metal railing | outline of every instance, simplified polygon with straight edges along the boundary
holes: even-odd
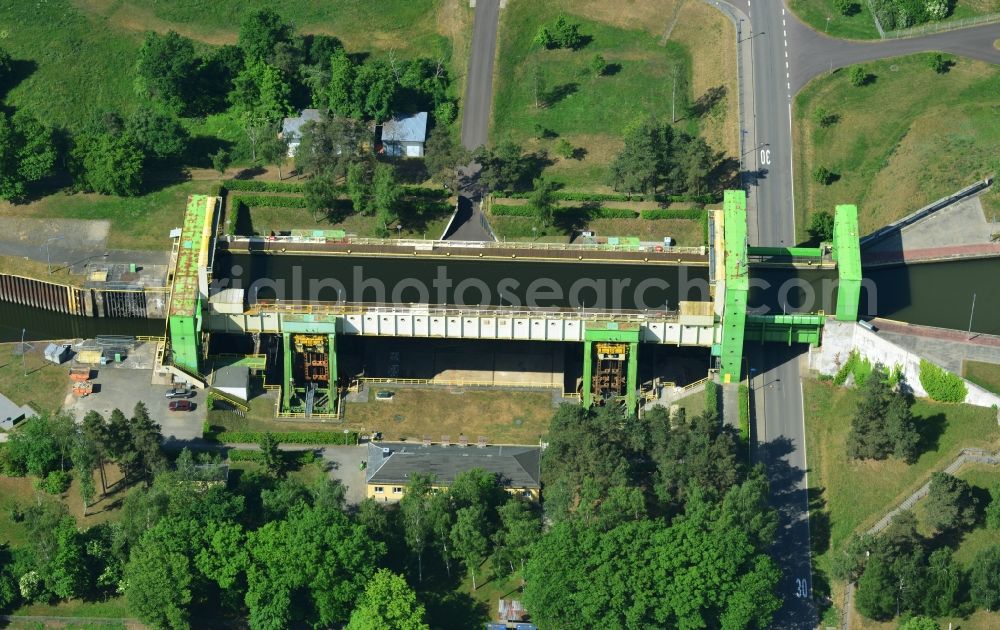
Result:
[[[480,317],[571,319],[582,319],[590,321],[645,322],[678,322],[678,311],[662,309],[641,311],[635,310],[606,311],[581,308],[542,308],[528,309],[498,306],[476,307],[435,306],[414,304],[406,305],[373,303],[315,302],[284,300],[258,300],[248,306],[245,315],[258,315],[264,312],[279,312],[297,314],[363,315],[410,315],[444,317]]]
[[[342,239],[329,239],[321,237],[287,236],[261,237],[229,236],[221,240],[229,242],[292,244],[324,244],[329,243],[345,245],[392,247],[403,249],[411,248],[417,251],[443,251],[455,249],[504,250],[562,251],[586,252],[605,251],[640,253],[646,252],[706,255],[707,246],[677,246],[665,247],[661,244],[652,242],[638,245],[624,245],[561,243],[530,241],[507,242],[499,241],[471,241],[408,239],[388,239],[368,237],[346,237]]]
[[[427,379],[384,377],[360,377],[356,380],[361,383],[376,384],[421,385],[468,387],[499,387],[525,389],[556,389],[560,387],[551,383],[512,381],[483,380],[449,379]],[[563,392],[564,398],[567,393]]]

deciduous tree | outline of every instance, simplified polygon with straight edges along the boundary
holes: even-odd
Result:
[[[188,109],[197,85],[197,73],[199,66],[192,41],[171,30],[164,35],[148,32],[139,50],[136,62],[135,89],[139,95],[160,101],[175,113],[182,113]]]
[[[21,199],[26,195],[29,185],[47,176],[54,166],[57,156],[57,151],[53,141],[51,130],[40,123],[24,110],[19,110],[11,117],[0,111],[0,199],[16,201]]]
[[[416,595],[404,578],[386,569],[381,569],[367,582],[364,592],[347,625],[345,630],[429,630],[425,617],[424,606],[417,601]]]
[[[980,552],[973,561],[969,578],[969,586],[972,603],[978,608],[992,611],[1000,608],[1000,545],[993,545]]]

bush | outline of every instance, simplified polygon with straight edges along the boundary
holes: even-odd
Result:
[[[849,79],[851,84],[856,87],[864,86],[869,81],[869,75],[862,66],[853,66],[849,73]]]
[[[839,13],[844,16],[850,16],[855,14],[858,10],[855,0],[834,0],[834,6]]]
[[[861,386],[865,384],[872,373],[873,367],[870,361],[866,358],[861,357],[857,351],[852,351],[849,356],[847,361],[842,365],[833,379],[834,384],[840,386],[846,382],[848,376],[853,375],[856,386]]]
[[[234,449],[227,452],[227,457],[230,462],[250,462],[262,465],[266,464],[265,455],[261,450],[238,449]],[[305,451],[291,452],[282,452],[282,456],[287,464],[307,465],[314,463],[316,459],[315,451],[310,450]]]
[[[556,191],[552,194],[556,199],[566,201],[587,201],[610,202],[639,201],[655,201],[661,203],[694,203],[709,204],[721,202],[721,196],[714,194],[694,194],[680,195],[658,194],[653,195],[639,194],[612,193],[608,194],[600,193],[586,193],[562,191]],[[495,198],[518,199],[527,199],[532,192],[496,191]]]
[[[310,431],[288,431],[286,432],[270,432],[278,439],[279,443],[300,444],[330,444],[341,445],[358,443],[358,434],[354,432]],[[225,443],[242,443],[255,444],[260,442],[266,432],[262,431],[227,431],[223,428],[211,426],[206,423],[203,430],[203,436],[206,440]]]
[[[68,490],[72,479],[70,473],[65,471],[58,470],[50,472],[44,479],[39,479],[36,483],[38,488],[52,495],[60,495]]]
[[[676,210],[658,209],[656,210],[644,210],[640,212],[640,218],[647,220],[664,220],[675,219],[700,220],[708,214],[704,209],[692,209]]]
[[[304,208],[308,207],[307,201],[306,197],[290,196],[248,195],[233,195],[231,198],[231,206],[236,209],[238,203],[248,208],[259,207],[288,208]]]
[[[594,208],[580,207],[558,207],[553,211],[557,214],[563,214],[580,213],[584,214],[589,218],[604,218],[633,219],[638,217],[638,213],[634,210],[618,208],[608,208],[598,207]],[[530,218],[535,218],[539,215],[537,211],[532,205],[520,205],[492,204],[490,211],[494,216],[506,216]]]
[[[929,67],[939,74],[943,74],[948,72],[950,65],[949,61],[945,59],[943,55],[939,54],[933,54],[928,59],[928,63]]]
[[[708,380],[705,387],[706,405],[706,412],[718,418],[719,413],[719,385],[712,380]]]
[[[562,48],[576,49],[582,46],[585,41],[579,30],[579,24],[569,22],[566,16],[560,14],[552,24],[542,26],[536,35],[535,42],[549,49]]]
[[[813,170],[812,176],[814,181],[823,185],[829,185],[835,180],[836,176],[835,174],[824,166],[819,166]]]
[[[749,387],[742,383],[739,387],[739,395],[738,399],[739,409],[739,424],[740,436],[743,441],[748,444],[750,439],[750,431],[749,408],[750,396]]]
[[[945,370],[934,364],[922,359],[920,363],[919,381],[931,399],[941,402],[963,402],[967,395],[967,388],[962,378]]]
[[[812,216],[807,232],[815,241],[828,242],[832,240],[834,228],[834,215],[825,209]]]
[[[233,191],[262,192],[274,192],[279,193],[300,192],[304,192],[304,184],[292,182],[279,182],[255,180],[231,180],[223,181],[226,190]]]

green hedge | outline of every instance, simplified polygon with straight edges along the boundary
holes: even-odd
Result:
[[[293,208],[303,208],[307,207],[306,197],[292,196],[249,195],[233,195],[231,198],[231,203],[234,208],[236,204],[240,203],[249,208],[258,207]]]
[[[739,430],[741,439],[748,444],[750,439],[750,432],[749,409],[750,396],[749,387],[745,384],[741,384],[738,391],[739,417]]]
[[[338,445],[358,443],[358,436],[357,432],[309,431],[286,431],[284,432],[270,432],[278,439],[279,443],[298,444],[331,444]],[[260,442],[266,432],[260,431],[226,431],[224,427],[213,426],[206,422],[203,426],[203,436],[206,440],[223,443],[242,443],[255,444]]]
[[[227,457],[230,462],[250,462],[260,464],[265,464],[264,452],[258,450],[240,449],[233,449],[228,451]],[[306,451],[282,452],[282,456],[287,463],[302,465],[312,464],[316,461],[316,455],[314,451],[310,450],[304,450]]]
[[[225,189],[229,191],[270,192],[286,193],[291,192],[300,192],[304,191],[304,184],[295,182],[278,182],[255,180],[240,180],[230,179],[223,182]]]
[[[701,220],[708,214],[705,210],[699,209],[669,210],[665,209],[658,209],[654,210],[641,210],[640,217],[645,220],[663,220],[674,219]]]
[[[938,366],[925,360],[921,359],[919,376],[920,382],[931,399],[942,402],[951,402],[956,403],[964,401],[968,393],[967,388],[962,378],[945,370]]]
[[[861,357],[857,350],[852,350],[847,361],[843,364],[834,377],[833,382],[838,386],[844,384],[849,376],[853,374],[856,386],[863,386],[871,375],[873,367],[870,361],[866,358]]]
[[[634,219],[639,217],[637,211],[620,208],[609,208],[559,207],[554,209],[556,214],[566,214],[579,213],[593,219],[599,218],[612,219],[618,218],[623,219]],[[533,218],[538,214],[532,205],[518,205],[494,204],[489,211],[495,216],[509,216]]]
[[[553,194],[556,199],[567,201],[654,201],[662,203],[682,203],[687,202],[708,204],[721,202],[721,196],[711,194],[695,195],[637,194],[629,195],[622,193],[603,194],[599,193],[585,193],[562,191],[555,191]],[[511,199],[526,199],[530,197],[532,192],[497,191],[494,196]]]
[[[712,380],[708,380],[705,385],[706,407],[706,412],[707,412],[717,417],[719,416],[719,385]]]

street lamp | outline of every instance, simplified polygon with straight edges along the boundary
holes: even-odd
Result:
[[[55,236],[57,237],[52,237],[46,240],[44,246],[45,244],[47,263],[47,271],[50,276],[52,272],[51,267],[49,247],[49,243],[55,240],[61,240],[65,238],[62,236]]]
[[[826,18],[826,28],[825,33],[828,33],[829,25],[832,17],[828,16]]]
[[[397,238],[400,239],[401,239],[401,233],[402,227],[401,222],[399,225],[398,223],[396,227],[397,231]]]

